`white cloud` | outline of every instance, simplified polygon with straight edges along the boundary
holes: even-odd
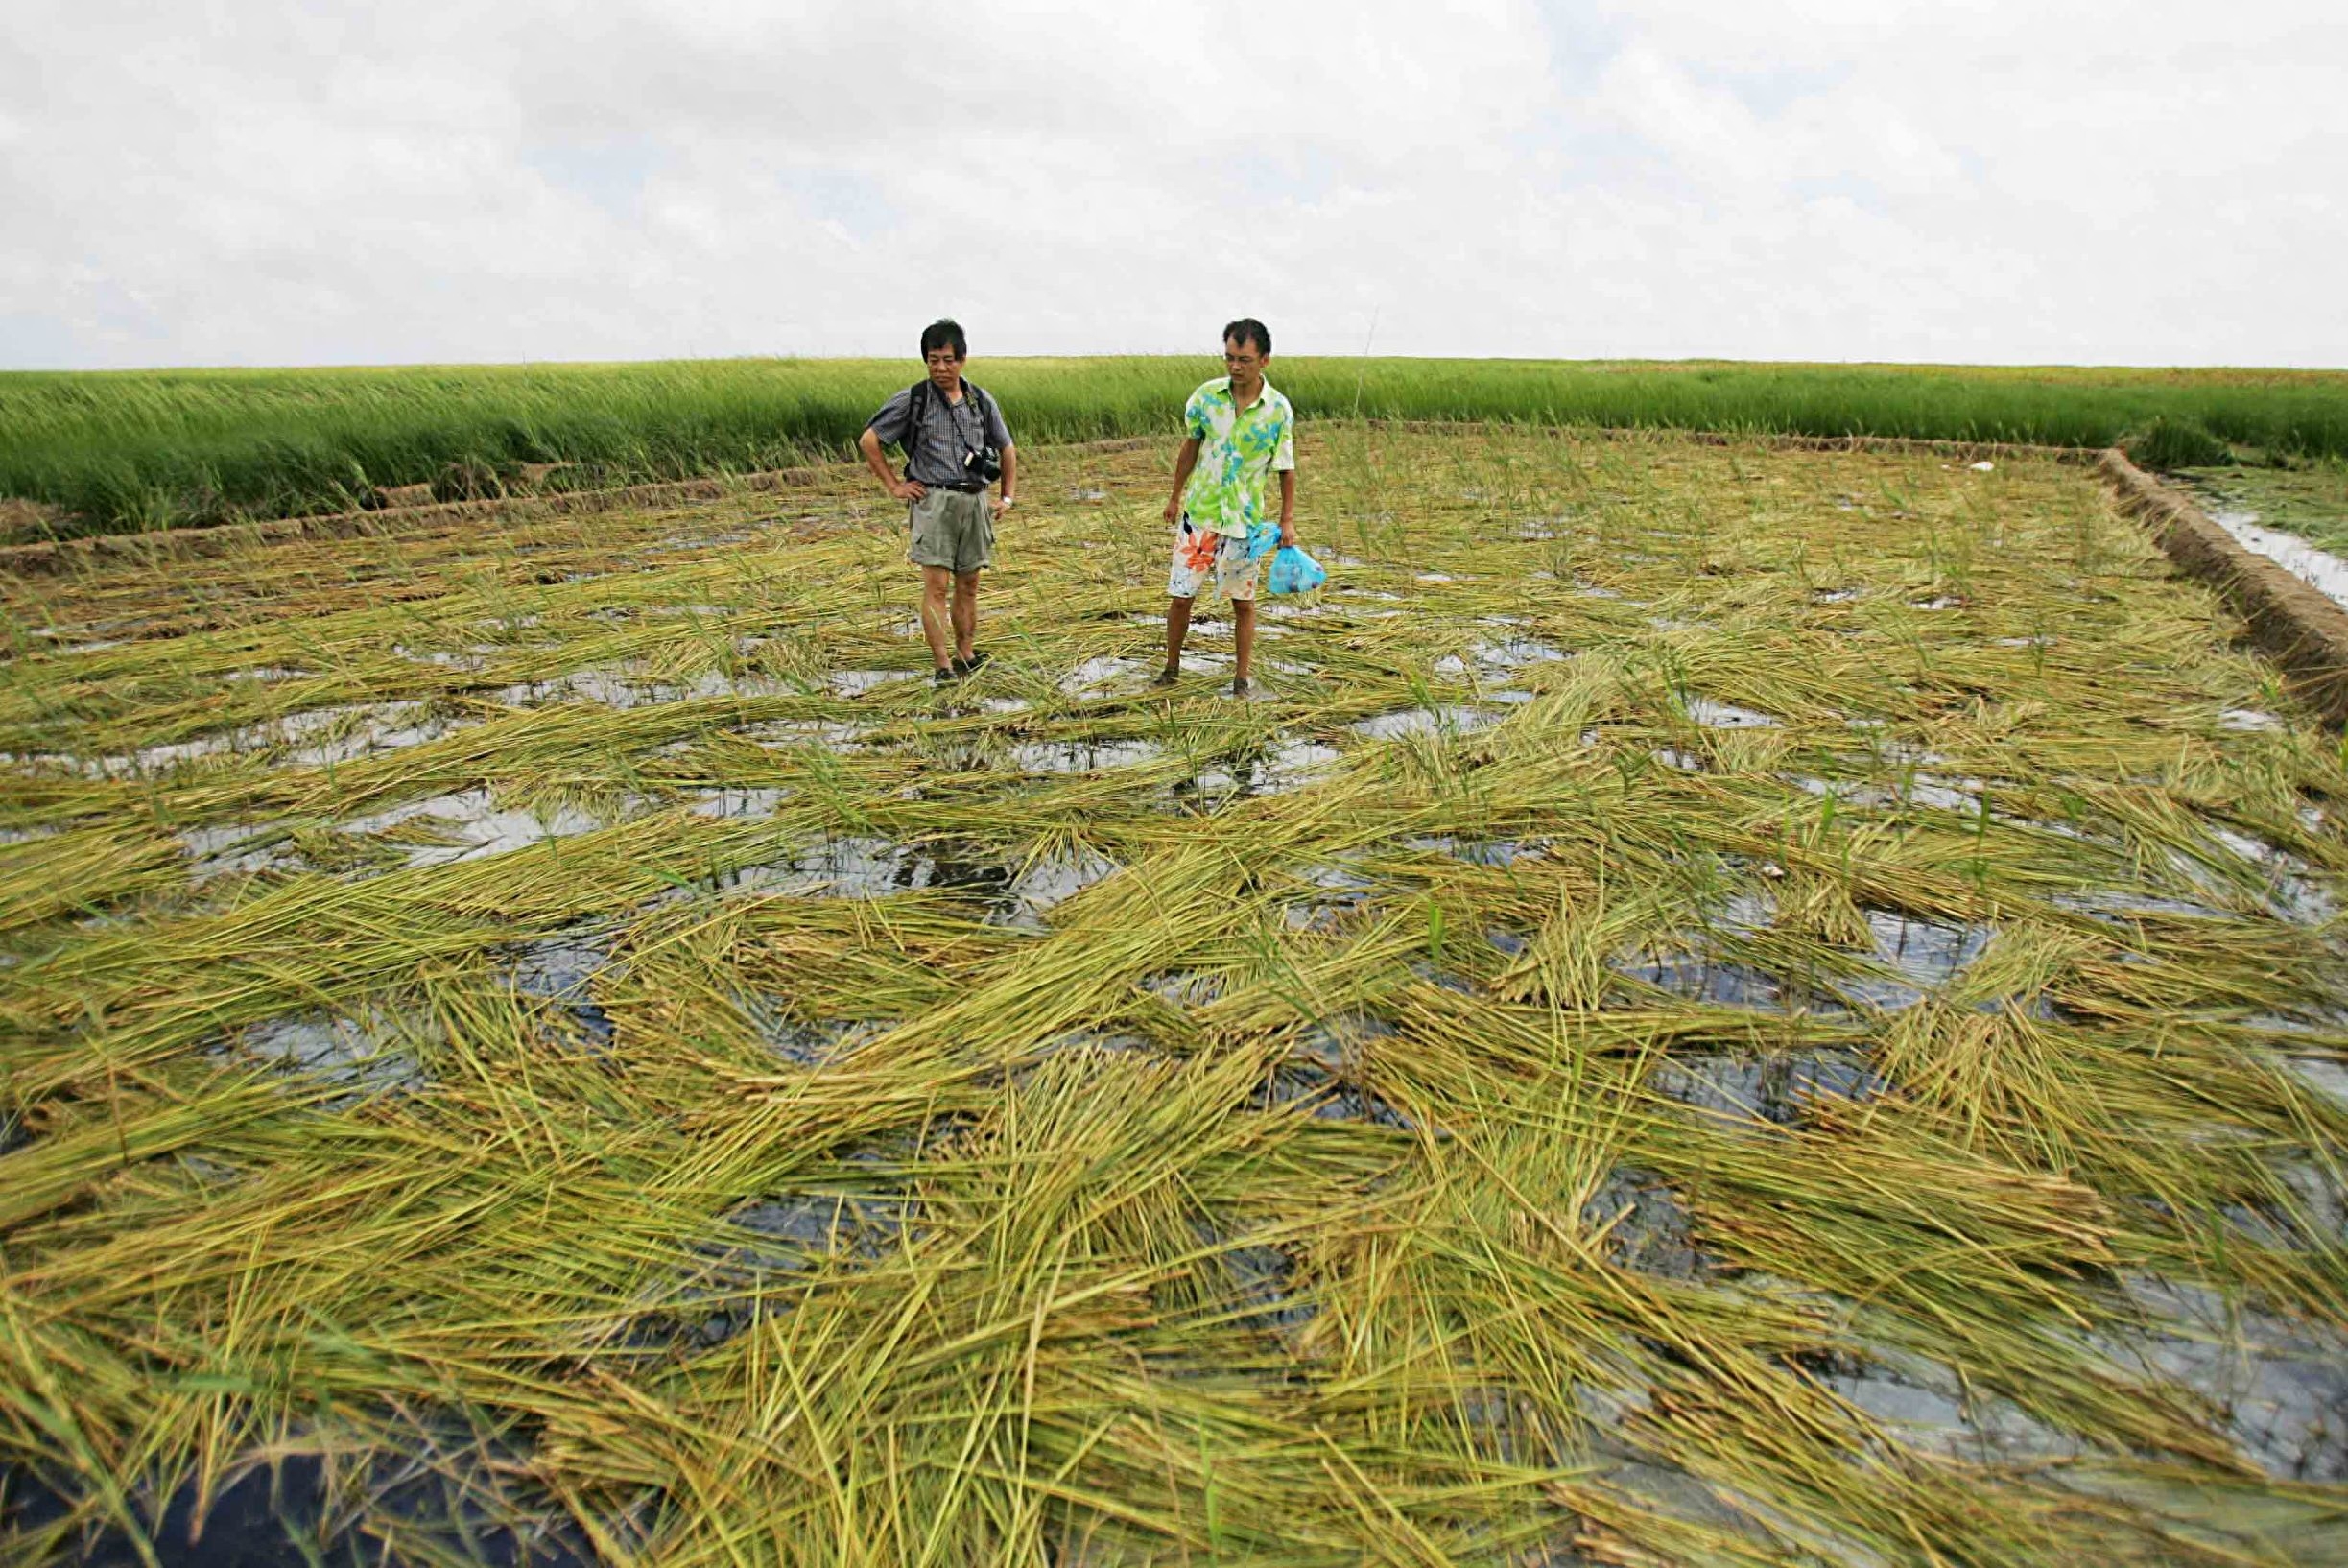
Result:
[[[905,351],[913,328],[943,309],[963,318],[981,353],[1197,349],[1231,313],[1263,315],[1287,349],[1356,352],[1374,314],[1380,350],[1425,353],[2348,364],[2348,323],[2333,282],[2348,246],[2348,20],[2328,4],[1919,6],[1860,0],[1338,6],[984,7],[941,32],[930,6],[660,5],[652,0],[360,8],[258,0],[160,10],[107,0],[17,0],[0,33],[0,365],[358,362]]]

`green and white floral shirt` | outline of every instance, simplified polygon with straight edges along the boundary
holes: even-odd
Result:
[[[1183,510],[1195,527],[1214,534],[1245,535],[1267,523],[1266,482],[1271,472],[1293,470],[1293,411],[1287,398],[1267,382],[1254,404],[1243,412],[1237,407],[1227,375],[1204,383],[1190,395],[1183,414],[1188,436],[1201,443],[1198,463],[1185,489]]]

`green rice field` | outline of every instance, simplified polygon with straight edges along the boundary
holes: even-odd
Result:
[[[618,365],[0,373],[0,541],[373,508],[424,486],[442,499],[776,468],[844,453],[879,401],[921,373],[910,344],[900,360],[744,360]],[[2158,467],[2223,461],[2231,448],[2259,462],[2348,457],[2348,373],[2312,371],[1319,358],[1282,356],[1273,374],[1308,420],[1334,416],[1902,437],[2096,447],[2129,439]],[[1212,358],[987,359],[982,339],[970,373],[1003,397],[1020,440],[1032,443],[1167,433],[1187,391],[1221,368]]]
[[[2348,975],[2342,949],[2348,762],[2207,588],[2178,577],[2082,464],[1542,431],[1306,424],[1298,527],[1332,577],[1308,600],[1266,602],[1251,699],[1230,697],[1228,611],[1203,606],[1184,685],[1151,689],[1164,615],[1166,449],[1051,442],[1125,429],[1199,368],[1165,362],[1090,425],[1019,383],[1032,444],[984,602],[982,675],[933,690],[896,509],[843,465],[782,490],[591,515],[387,513],[376,531],[0,578],[0,1557],[27,1562],[1525,1565],[2315,1565],[2348,1560]],[[2100,442],[2124,416],[2070,386],[2065,425],[1980,412],[2059,406],[2032,378],[1982,374],[1966,428],[1911,432]],[[227,377],[134,381],[154,431],[194,427]],[[903,371],[875,364],[807,403],[818,445]],[[376,416],[262,379],[291,430]],[[2203,411],[2299,385],[2177,381]],[[1291,385],[1328,409],[1350,368],[1306,364]],[[1364,412],[1427,414],[1378,367]],[[416,388],[423,370],[310,384]]]

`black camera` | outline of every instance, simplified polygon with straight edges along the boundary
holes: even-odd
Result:
[[[996,482],[1001,477],[1002,468],[1000,449],[990,444],[974,451],[965,450],[964,470],[966,478],[983,486]]]

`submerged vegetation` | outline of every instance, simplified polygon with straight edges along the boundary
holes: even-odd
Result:
[[[0,583],[13,655],[0,680],[0,1018],[10,1095],[0,1165],[0,1502],[20,1558],[268,1530],[328,1560],[652,1560],[664,1563],[2319,1564],[2348,1551],[2348,1253],[2343,1253],[2342,754],[2078,469],[2048,463],[1318,425],[1305,443],[1305,535],[1334,571],[1327,592],[1266,607],[1254,701],[1224,697],[1228,627],[1203,621],[1190,685],[1146,688],[1162,629],[1161,453],[1035,448],[988,596],[984,676],[932,692],[889,509],[834,471],[787,493],[583,519],[517,514]]]
[[[0,374],[0,524],[12,536],[123,531],[368,508],[414,491],[447,499],[775,468],[845,452],[873,407],[918,372],[910,353],[904,361],[752,360],[612,365]],[[2281,457],[2348,456],[2348,375],[2332,372],[1312,358],[1283,355],[1276,375],[1307,419],[1340,416],[1926,438],[2097,447],[2126,438],[2154,467],[2224,460],[2228,445]],[[1128,358],[979,360],[973,372],[1003,396],[1029,443],[1163,433],[1187,389],[1219,368],[1211,359]]]
[[[2336,555],[2348,553],[2348,460],[2328,460],[2286,468],[2231,464],[2185,468],[2176,476],[2185,482],[2210,512],[2231,514],[2296,536]]]

